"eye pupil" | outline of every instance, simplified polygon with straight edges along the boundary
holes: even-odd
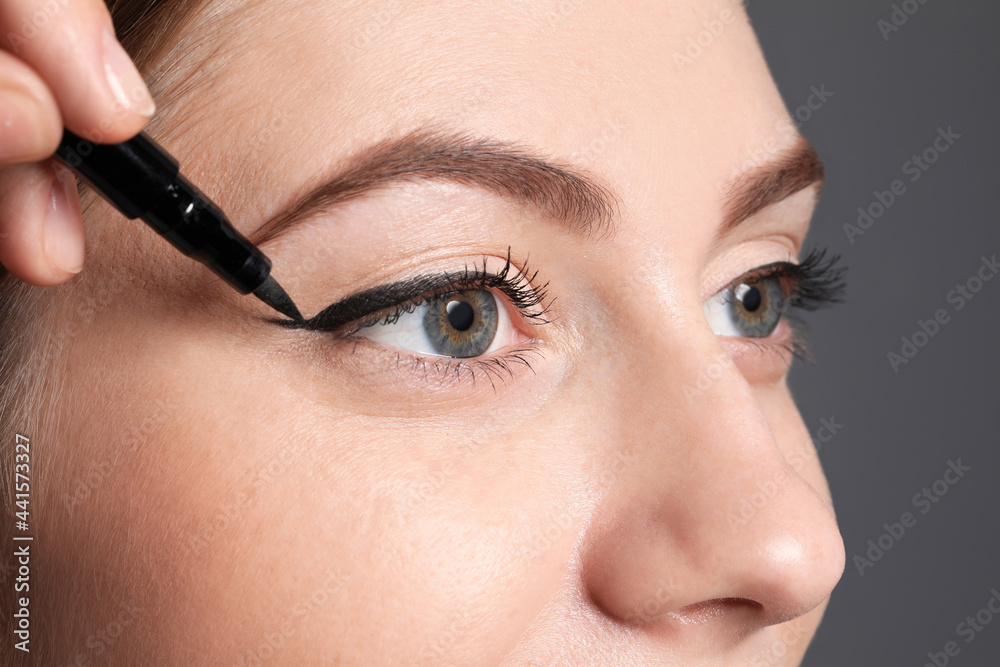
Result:
[[[446,307],[447,318],[450,325],[458,331],[466,331],[472,327],[475,319],[475,313],[473,308],[468,302],[457,300],[453,300],[448,303]]]
[[[741,297],[741,302],[745,310],[749,312],[756,312],[760,307],[762,303],[762,297],[761,293],[757,287],[748,287],[748,288]]]

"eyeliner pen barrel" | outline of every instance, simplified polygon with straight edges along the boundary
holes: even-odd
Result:
[[[184,254],[204,264],[242,294],[253,292],[262,286],[270,273],[271,261],[232,226],[221,209],[180,173],[178,161],[144,133],[119,144],[99,144],[83,139],[65,130],[55,156],[75,172],[97,192],[129,219],[140,218]]]

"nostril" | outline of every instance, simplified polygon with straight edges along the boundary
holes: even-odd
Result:
[[[756,601],[745,598],[735,597],[708,600],[692,604],[667,614],[678,623],[691,626],[703,625],[721,617],[738,613],[757,613],[763,611],[763,605]]]

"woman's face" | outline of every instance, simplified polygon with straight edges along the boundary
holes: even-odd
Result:
[[[797,259],[814,203],[819,169],[791,124],[739,2],[540,2],[253,3],[203,13],[188,27],[177,66],[160,81],[160,115],[151,132],[182,161],[182,167],[273,260],[274,274],[308,318],[356,293],[406,281],[433,294],[401,310],[369,294],[328,312],[329,331],[281,326],[263,303],[237,294],[139,224],[125,222],[101,202],[88,210],[88,270],[54,295],[53,339],[66,360],[34,466],[49,471],[39,582],[60,604],[44,617],[46,636],[64,638],[57,659],[140,664],[798,665],[843,567],[843,548],[819,460],[786,385],[792,329],[766,321],[787,280],[744,281],[757,292],[726,301],[726,288],[755,268]],[[448,297],[435,281],[444,275],[466,292]]]

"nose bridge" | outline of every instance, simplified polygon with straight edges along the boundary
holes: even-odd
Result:
[[[631,482],[633,486],[669,496],[684,495],[683,509],[692,513],[716,512],[750,493],[760,479],[784,473],[787,477],[795,472],[785,460],[750,387],[728,353],[708,329],[689,322],[675,341],[655,341],[643,364],[646,372],[635,375],[635,400],[625,400],[623,436],[635,450],[633,456],[637,462]],[[703,527],[698,534],[710,535]]]
[[[762,624],[781,622],[814,608],[826,598],[843,570],[843,545],[828,506],[808,483],[785,460],[751,388],[712,331],[693,317],[675,326],[673,332],[647,338],[648,345],[631,348],[629,366],[640,370],[621,383],[620,447],[629,453],[629,464],[599,508],[587,540],[584,569],[591,596],[607,614],[626,620],[647,620],[709,601],[741,600],[754,609]],[[745,502],[754,502],[755,511],[749,520],[734,512]]]

